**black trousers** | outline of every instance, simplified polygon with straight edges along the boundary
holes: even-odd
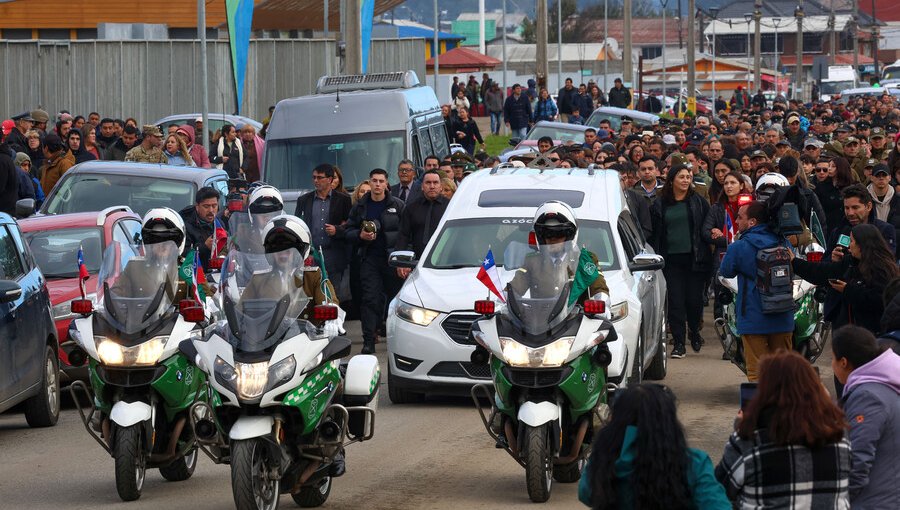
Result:
[[[360,312],[361,325],[364,344],[373,345],[379,326],[385,317],[387,303],[396,295],[402,282],[396,273],[396,269],[389,266],[386,256],[368,255],[360,262],[360,278],[359,282],[361,291]]]
[[[708,275],[707,271],[699,272],[692,271],[692,254],[674,254],[666,257],[666,264],[664,271],[667,288],[667,314],[674,345],[685,345],[686,331],[699,332],[703,306],[703,294]]]

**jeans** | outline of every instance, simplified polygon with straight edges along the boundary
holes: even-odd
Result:
[[[692,271],[693,254],[674,254],[666,257],[666,265],[663,271],[666,279],[667,293],[667,314],[674,345],[684,346],[686,337],[686,323],[691,333],[699,333],[703,304],[703,293],[708,273]]]
[[[528,126],[520,128],[514,129],[511,128],[511,137],[514,138],[524,139],[527,135],[528,130]]]
[[[493,135],[498,135],[502,124],[502,110],[497,112],[490,112],[491,131]]]
[[[386,256],[377,256],[368,255],[360,263],[360,282],[361,292],[360,315],[363,339],[365,345],[373,346],[378,329],[385,317],[386,304],[392,299],[399,289],[402,282],[396,274],[396,269],[389,266]]]

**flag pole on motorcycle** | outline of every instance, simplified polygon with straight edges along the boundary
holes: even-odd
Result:
[[[482,262],[481,267],[476,277],[482,284],[486,286],[489,291],[488,300],[491,292],[495,295],[504,303],[507,302],[501,291],[504,287],[498,271],[495,264],[495,260],[490,245],[487,253]]]
[[[200,263],[199,254],[198,250],[192,249],[185,257],[184,261],[179,269],[179,274],[192,292],[191,296],[200,306],[204,306],[205,296],[205,292],[201,285],[206,282],[205,274]]]
[[[77,263],[79,275],[78,279],[79,283],[79,288],[82,300],[86,299],[85,285],[85,281],[89,278],[89,273],[84,262],[83,249],[82,245],[79,245],[79,249],[77,253]]]

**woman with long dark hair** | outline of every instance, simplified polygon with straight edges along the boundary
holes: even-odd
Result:
[[[713,266],[717,270],[727,248],[735,239],[738,229],[736,221],[739,207],[738,199],[743,189],[743,181],[741,172],[732,170],[725,174],[723,181],[723,191],[717,201],[712,204],[705,218],[701,232],[701,236],[706,243],[712,245],[714,249]],[[715,292],[714,315],[717,319],[722,316],[721,306],[718,300],[718,292]],[[719,288],[718,281],[714,281],[714,288]],[[725,163],[720,161],[717,165],[717,169]]]
[[[724,178],[728,174],[738,170],[739,166],[734,164],[734,160],[726,159],[721,159],[715,163],[712,173],[712,179],[709,190],[710,203],[715,203],[719,201],[723,193]]]
[[[825,213],[825,219],[826,225],[836,225],[840,223],[844,216],[841,192],[835,185],[836,168],[831,159],[826,157],[820,157],[815,163],[813,168],[815,185],[814,192],[818,199]]]
[[[724,485],[729,498],[735,500],[737,508],[766,508],[849,509],[848,484],[850,469],[850,443],[845,437],[844,415],[830,397],[810,363],[799,354],[791,351],[779,351],[779,353],[761,358],[759,366],[759,381],[756,393],[739,416],[739,422],[725,447],[723,456],[715,471],[716,477]]]
[[[683,429],[677,418],[675,395],[666,387],[654,383],[630,386],[619,394],[613,403],[611,421],[596,433],[590,458],[583,472],[579,488],[579,500],[596,510],[627,509],[653,510],[658,509],[679,509],[724,510],[731,508],[722,487],[714,478],[712,463],[705,452],[687,447]]]
[[[546,88],[541,88],[538,99],[535,105],[533,113],[533,122],[538,122],[543,120],[550,121],[556,120],[558,116],[558,108]]]
[[[700,232],[709,210],[709,203],[693,191],[691,170],[685,165],[676,165],[669,169],[666,180],[656,201],[651,205],[652,235],[650,241],[655,250],[666,259],[665,275],[667,283],[667,315],[673,340],[672,358],[682,358],[686,355],[685,342],[688,336],[694,351],[699,352],[703,341],[700,335],[700,324],[702,313],[705,282],[712,267],[712,254],[707,244],[703,241]]]
[[[900,275],[893,251],[889,247],[877,227],[870,224],[859,224],[852,228],[850,237],[849,256],[845,255],[838,263],[825,261],[814,263],[796,258],[791,262],[795,273],[811,283],[833,289],[825,303],[825,315],[835,329],[847,324],[854,324],[865,328],[876,334],[880,331],[880,321],[884,310],[883,295],[885,288],[889,282]]]

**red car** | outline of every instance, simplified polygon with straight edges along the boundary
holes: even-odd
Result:
[[[68,334],[69,325],[74,316],[70,309],[70,301],[81,298],[78,281],[77,254],[79,247],[83,250],[84,262],[90,275],[84,286],[89,299],[94,296],[96,289],[96,276],[100,267],[104,250],[113,240],[132,244],[140,233],[141,218],[125,206],[109,207],[101,212],[93,212],[40,216],[17,220],[19,226],[33,253],[35,264],[40,268],[46,279],[50,297],[53,318],[60,342],[59,356],[61,369],[70,380],[84,378],[84,367],[72,368],[68,362],[65,343],[69,341]]]

